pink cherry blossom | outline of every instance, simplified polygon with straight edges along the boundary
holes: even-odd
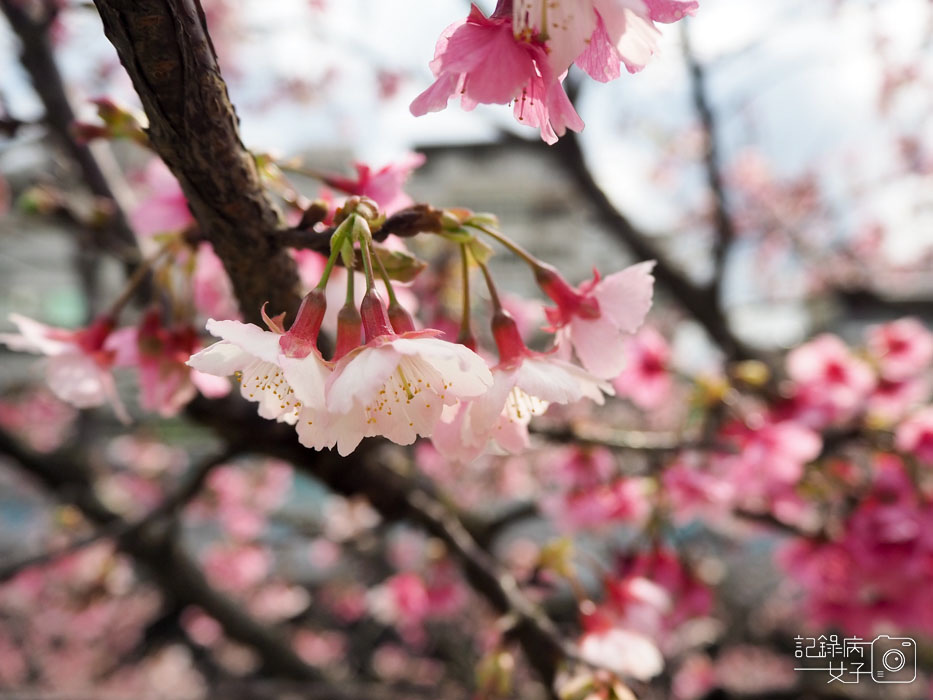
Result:
[[[490,441],[509,451],[518,451],[527,444],[527,426],[533,416],[543,414],[550,403],[569,404],[588,397],[598,404],[603,404],[603,394],[613,394],[611,385],[582,369],[551,354],[534,353],[524,345],[514,320],[501,309],[493,318],[493,331],[499,351],[500,361],[492,370],[492,386],[482,395],[477,397],[454,418],[453,425],[460,427],[450,431],[443,429],[435,443],[438,450],[451,458],[476,457]],[[465,453],[458,453],[458,447],[465,449]]]
[[[571,491],[561,495],[559,499],[550,500],[546,508],[555,518],[562,529],[572,531],[583,529],[595,529],[621,523],[628,523],[636,525],[644,523],[651,512],[652,506],[650,498],[651,484],[649,480],[638,478],[622,478],[590,488]]]
[[[930,370],[933,359],[933,335],[919,320],[912,318],[906,318],[871,328],[868,333],[868,348],[877,363],[882,377],[887,380],[896,381],[904,380]]]
[[[78,330],[69,330],[51,327],[17,314],[10,314],[9,318],[18,328],[19,334],[0,334],[0,341],[14,350],[46,355],[45,368],[46,380],[53,393],[62,400],[78,408],[88,408],[110,403],[119,419],[128,423],[129,417],[117,393],[111,371],[117,351],[111,338],[115,323],[108,317],[102,317],[86,328]]]
[[[694,463],[700,460],[690,459],[696,455],[685,455],[665,468],[662,478],[665,497],[670,506],[675,522],[684,523],[702,517],[714,520],[726,513],[733,500],[736,489],[726,474],[714,472],[702,464]]]
[[[133,209],[130,217],[132,225],[136,233],[141,236],[149,236],[160,233],[183,231],[194,222],[185,197],[178,182],[160,159],[153,158],[137,179],[145,191],[144,199]]]
[[[915,455],[924,464],[933,466],[933,407],[929,406],[918,411],[905,421],[897,428],[895,441],[898,450]]]
[[[598,377],[607,379],[617,377],[625,365],[625,339],[640,327],[651,305],[654,279],[651,273],[654,261],[637,264],[602,279],[594,270],[594,279],[574,289],[552,267],[539,266],[536,270],[537,281],[544,291],[558,306],[546,309],[547,315],[554,328],[563,329],[584,367]]]
[[[721,434],[723,439],[737,445],[737,454],[718,457],[718,464],[728,473],[728,481],[735,486],[737,499],[752,508],[763,508],[796,485],[803,475],[805,465],[817,457],[822,447],[822,440],[818,434],[805,426],[792,421],[774,421],[768,418],[760,418],[760,424],[753,427],[736,422],[726,426]]]
[[[876,380],[871,368],[863,361],[856,357],[838,337],[830,334],[824,334],[792,350],[787,357],[787,368],[789,376],[796,384],[797,393],[796,397],[800,419],[816,427],[847,420],[854,416],[869,393],[873,390]]]
[[[370,166],[362,163],[353,164],[358,173],[355,179],[334,175],[326,177],[324,181],[330,186],[352,195],[365,196],[375,201],[384,212],[390,215],[403,208],[412,204],[412,200],[403,190],[403,186],[414,170],[424,164],[426,159],[423,154],[411,152],[405,155],[398,161],[374,171]]]
[[[671,353],[670,348],[663,336],[651,327],[643,327],[632,337],[625,339],[624,357],[626,364],[621,374],[614,380],[613,384],[619,396],[628,397],[635,405],[646,410],[653,410],[659,408],[669,399],[673,386],[672,377],[668,369]]]
[[[210,319],[207,324],[208,331],[221,340],[191,356],[187,363],[196,370],[222,377],[236,373],[243,397],[258,404],[259,415],[267,419],[293,418],[299,409],[305,406],[322,407],[324,403],[324,384],[331,370],[308,338],[298,337],[290,331],[284,335],[237,321],[217,321]],[[315,339],[324,310],[320,308],[320,313],[311,323],[317,325],[311,334]],[[296,340],[305,353],[286,341]],[[300,311],[293,328],[299,326],[302,316]]]
[[[419,435],[427,437],[432,434],[445,406],[483,394],[493,381],[484,361],[466,347],[437,339],[432,332],[421,331],[397,335],[390,332],[370,340],[367,344],[349,353],[338,362],[327,384],[327,410],[302,409],[296,426],[303,445],[318,449],[336,446],[341,456],[351,453],[364,437],[381,435],[398,444],[411,444]]]
[[[583,623],[584,632],[578,644],[581,658],[599,668],[605,668],[624,676],[646,681],[663,671],[664,659],[654,642],[643,633],[631,630],[617,624],[614,615],[606,610],[597,609],[584,616]]]
[[[195,267],[192,281],[193,289],[193,300],[196,308],[204,316],[220,320],[240,320],[241,316],[234,294],[232,284],[220,259],[209,242],[201,242],[196,252]]]
[[[545,47],[532,37],[515,38],[510,17],[495,15],[487,19],[474,4],[468,17],[447,27],[438,41],[431,67],[436,81],[412,102],[411,112],[416,116],[444,109],[450,97],[460,95],[463,109],[471,110],[481,103],[505,104],[515,101],[515,118],[540,128],[542,137],[547,143],[554,143],[569,128],[578,132],[584,125],[570,103],[561,85],[561,76],[550,68]]]

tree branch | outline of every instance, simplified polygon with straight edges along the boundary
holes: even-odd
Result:
[[[592,204],[612,235],[627,247],[636,258],[643,260],[654,259],[657,263],[653,273],[657,281],[705,330],[731,360],[761,359],[759,354],[735,335],[718,306],[718,302],[710,288],[699,286],[690,280],[650,241],[648,236],[637,230],[609,199],[594,178],[585,160],[578,137],[569,131],[558,143],[550,149],[577,184],[581,191]]]
[[[152,145],[179,181],[195,217],[226,268],[245,319],[258,323],[262,304],[268,301],[273,312],[297,310],[298,277],[295,263],[276,239],[268,234],[280,228],[280,215],[264,190],[255,161],[240,139],[237,117],[227,93],[199,0],[95,0],[105,31],[130,76],[149,119],[148,135]]]

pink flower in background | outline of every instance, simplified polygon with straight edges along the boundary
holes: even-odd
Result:
[[[896,432],[895,443],[898,450],[915,455],[921,462],[927,465],[933,465],[933,406],[929,406],[918,411],[900,425]]]
[[[595,447],[571,446],[550,451],[546,457],[556,479],[561,486],[570,489],[581,489],[594,488],[608,481],[617,468],[617,463],[612,451],[605,447]]]
[[[856,357],[838,336],[824,334],[792,350],[787,357],[788,374],[797,386],[796,398],[801,420],[818,427],[852,418],[875,386],[875,376],[868,364]]]
[[[412,204],[412,199],[402,190],[413,170],[424,164],[426,159],[423,154],[411,152],[405,155],[398,161],[374,171],[370,166],[360,163],[353,164],[357,171],[357,177],[353,179],[335,175],[328,176],[323,180],[326,184],[347,194],[365,196],[375,201],[386,214],[391,214]]]
[[[515,117],[541,129],[542,139],[553,144],[568,128],[578,131],[583,128],[583,124],[564,93],[559,75],[550,68],[545,47],[529,36],[526,41],[515,38],[510,17],[495,15],[487,19],[476,6],[472,6],[469,17],[446,28],[438,41],[431,67],[436,81],[412,102],[411,113],[417,116],[444,109],[452,96],[459,95],[463,109],[472,110],[478,104],[505,104],[515,101]]]
[[[637,406],[646,410],[655,410],[669,400],[673,385],[672,378],[668,368],[671,352],[668,344],[664,337],[653,328],[643,327],[632,337],[625,339],[624,357],[626,364],[622,372],[613,382],[617,394],[628,398]]]
[[[603,606],[583,616],[583,633],[578,643],[580,658],[600,668],[609,669],[620,675],[646,681],[660,673],[664,666],[664,659],[656,645],[650,637],[639,631],[629,629],[618,621],[614,612]]]
[[[547,316],[554,328],[564,330],[584,367],[598,377],[606,379],[617,377],[625,366],[625,342],[628,336],[638,330],[651,306],[654,280],[651,271],[654,265],[654,261],[635,264],[602,280],[594,270],[594,279],[573,289],[553,268],[540,266],[536,270],[536,279],[543,290],[558,307],[546,309]]]
[[[188,207],[187,201],[178,182],[161,160],[157,158],[153,158],[139,176],[138,181],[145,193],[141,201],[132,211],[130,217],[134,231],[140,236],[147,237],[155,234],[181,231],[193,224],[194,220]]]
[[[750,507],[760,507],[766,505],[799,482],[804,472],[804,466],[818,456],[822,447],[822,439],[815,431],[792,421],[773,421],[764,417],[761,424],[753,428],[737,422],[725,427],[722,433],[723,441],[735,443],[738,454],[719,457],[717,461],[720,467],[726,470],[728,481],[736,487],[736,498]]]
[[[212,584],[223,590],[238,593],[242,593],[260,584],[270,573],[272,565],[272,555],[265,549],[258,546],[238,546],[234,547],[214,546],[205,552],[203,559],[205,573]]]
[[[623,478],[591,488],[573,491],[563,494],[557,499],[551,501],[547,509],[555,517],[562,529],[572,531],[582,529],[592,529],[620,523],[628,523],[636,525],[643,523],[651,513],[650,488],[651,484],[649,480],[638,478]]]
[[[805,592],[809,612],[818,623],[839,625],[847,633],[865,635],[875,634],[883,624],[883,631],[904,630],[933,631],[933,610],[929,607],[928,583],[933,573],[933,539],[929,534],[933,525],[933,510],[927,502],[918,498],[910,479],[899,459],[889,458],[876,460],[874,485],[847,520],[841,533],[830,540],[798,540],[785,547],[778,560]]]
[[[194,304],[201,315],[218,320],[239,320],[241,317],[231,282],[221,261],[214,251],[210,243],[202,241],[197,248],[194,274],[192,279]]]
[[[874,389],[867,400],[867,413],[874,419],[881,420],[888,424],[901,420],[912,410],[923,403],[929,398],[931,385],[930,378],[922,376],[896,381],[880,378]]]
[[[672,23],[683,19],[689,15],[693,15],[699,6],[698,0],[643,0],[648,7],[650,18],[654,21],[665,23]]]
[[[119,419],[128,423],[129,417],[117,393],[111,370],[118,350],[113,339],[114,322],[109,317],[101,317],[85,329],[69,330],[48,326],[17,314],[10,314],[9,319],[18,327],[19,334],[0,334],[0,341],[15,351],[30,352],[47,356],[45,363],[46,380],[53,393],[62,400],[78,408],[90,408],[110,403]]]
[[[933,335],[919,320],[912,318],[906,318],[871,328],[868,332],[868,349],[877,363],[882,377],[887,380],[896,381],[904,380],[929,371],[933,362]]]
[[[721,473],[716,473],[700,464],[694,464],[686,455],[664,469],[662,480],[665,496],[670,504],[673,517],[677,522],[684,523],[699,517],[714,519],[725,514],[732,502],[736,490],[731,480]]]

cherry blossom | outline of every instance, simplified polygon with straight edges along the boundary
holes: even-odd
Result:
[[[668,368],[671,354],[670,348],[664,337],[653,328],[643,326],[635,335],[625,340],[624,350],[625,368],[613,381],[613,385],[618,395],[629,398],[634,404],[646,410],[653,410],[662,406],[670,397],[673,387],[672,377]]]
[[[416,116],[444,109],[450,97],[460,95],[463,109],[471,110],[481,103],[507,104],[514,101],[515,118],[541,129],[542,140],[552,144],[569,128],[579,132],[584,126],[561,86],[562,76],[550,68],[545,47],[530,37],[526,40],[516,40],[510,17],[496,14],[488,18],[474,5],[467,19],[455,23],[446,28],[437,43],[434,59],[430,65],[436,81],[412,102],[411,112]]]
[[[475,458],[491,440],[508,451],[517,451],[527,444],[527,426],[533,416],[543,414],[551,403],[565,404],[588,398],[599,404],[603,403],[603,394],[613,394],[611,385],[577,366],[558,358],[555,353],[545,354],[532,351],[525,346],[515,322],[508,313],[501,309],[493,317],[493,332],[499,352],[500,362],[492,368],[492,385],[487,392],[473,400],[468,408],[463,408],[451,421],[451,429],[444,429],[435,444],[439,451],[452,458]]]
[[[374,293],[364,298],[364,308],[373,310],[372,314],[363,314],[367,343],[351,351],[339,360],[327,382],[325,411],[312,406],[302,410],[298,417],[297,430],[302,443],[316,449],[336,446],[341,456],[351,453],[364,437],[381,435],[399,444],[410,444],[419,436],[431,436],[445,406],[483,394],[493,382],[485,361],[466,347],[438,339],[433,331],[417,331],[398,335],[391,329],[383,302]]]
[[[110,403],[120,421],[129,422],[129,417],[117,393],[112,373],[117,349],[112,338],[115,322],[108,317],[101,317],[85,329],[69,330],[49,326],[17,314],[10,314],[9,318],[18,328],[19,334],[0,334],[0,341],[14,350],[45,355],[45,376],[49,387],[58,398],[78,408],[90,408]]]
[[[892,381],[900,381],[914,377],[921,373],[929,371],[933,360],[933,335],[919,320],[912,318],[905,318],[887,324],[870,328],[868,335],[868,349],[878,365],[882,378]]]
[[[218,321],[211,318],[207,323],[207,330],[221,340],[191,356],[187,363],[196,370],[218,376],[236,374],[243,397],[258,404],[259,415],[269,419],[292,419],[302,406],[321,407],[324,401],[324,384],[330,372],[330,368],[314,345],[324,312],[322,292],[306,298],[291,329],[286,333],[264,331],[257,326],[236,321]]]
[[[896,433],[896,447],[903,452],[913,454],[923,463],[933,466],[933,407],[929,406],[918,411],[898,426]]]
[[[654,279],[651,273],[654,262],[643,262],[601,279],[598,272],[594,271],[594,279],[574,289],[551,266],[537,265],[535,272],[539,285],[558,307],[546,309],[548,319],[555,329],[563,329],[584,367],[598,377],[608,379],[618,376],[625,366],[625,339],[640,327],[651,305]]]
[[[787,357],[787,368],[790,378],[796,383],[798,411],[801,419],[817,427],[851,419],[859,409],[861,403],[875,387],[876,378],[867,363],[856,357],[838,336],[824,334],[792,350]]]
[[[408,153],[397,161],[375,170],[365,163],[354,163],[357,174],[356,178],[349,178],[330,174],[323,179],[326,184],[348,194],[368,197],[377,203],[384,212],[390,215],[403,208],[412,204],[412,200],[403,190],[403,186],[414,170],[424,164],[426,158],[422,153]]]

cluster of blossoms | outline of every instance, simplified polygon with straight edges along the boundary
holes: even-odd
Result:
[[[331,253],[317,285],[306,297],[287,332],[278,320],[265,317],[268,330],[236,321],[208,320],[208,331],[222,340],[193,355],[187,363],[196,370],[219,376],[236,375],[243,397],[257,403],[260,416],[295,425],[301,443],[314,449],[335,448],[342,456],[351,453],[365,437],[382,436],[405,446],[420,437],[432,437],[439,452],[454,460],[469,462],[491,446],[516,453],[528,445],[527,423],[553,403],[568,404],[587,397],[599,403],[613,391],[608,381],[620,372],[623,338],[637,329],[650,307],[653,281],[649,264],[642,264],[574,289],[554,269],[538,261],[489,226],[489,218],[463,213],[462,219],[449,215],[447,236],[459,243],[464,260],[464,295],[468,294],[470,262],[476,263],[484,274],[493,304],[491,334],[498,351],[498,362],[489,363],[476,353],[467,297],[458,343],[443,339],[438,329],[417,329],[410,313],[400,303],[373,239],[370,224],[379,222],[373,202],[357,198],[340,211],[341,221],[331,238]],[[548,313],[559,342],[545,354],[527,348],[515,321],[503,307],[485,261],[488,249],[477,242],[475,233],[486,232],[529,262],[544,292],[558,305]],[[335,352],[326,360],[317,345],[327,308],[326,288],[339,258],[351,270],[359,256],[365,271],[366,291],[357,305],[354,274],[346,274],[346,301],[337,316]],[[389,297],[388,307],[376,289],[376,273],[381,276]],[[570,344],[584,366],[569,361]]]
[[[431,69],[437,80],[412,102],[411,111],[417,116],[445,108],[450,97],[460,95],[462,108],[469,110],[482,103],[505,104],[513,102],[515,119],[540,129],[543,140],[552,145],[568,128],[578,132],[585,126],[565,93],[562,83],[571,65],[575,64],[595,80],[606,82],[620,77],[623,64],[630,73],[641,70],[656,49],[660,34],[654,22],[672,23],[694,13],[699,3],[695,0],[500,0],[493,14],[487,18],[474,4],[468,17],[449,26],[438,40]]]

